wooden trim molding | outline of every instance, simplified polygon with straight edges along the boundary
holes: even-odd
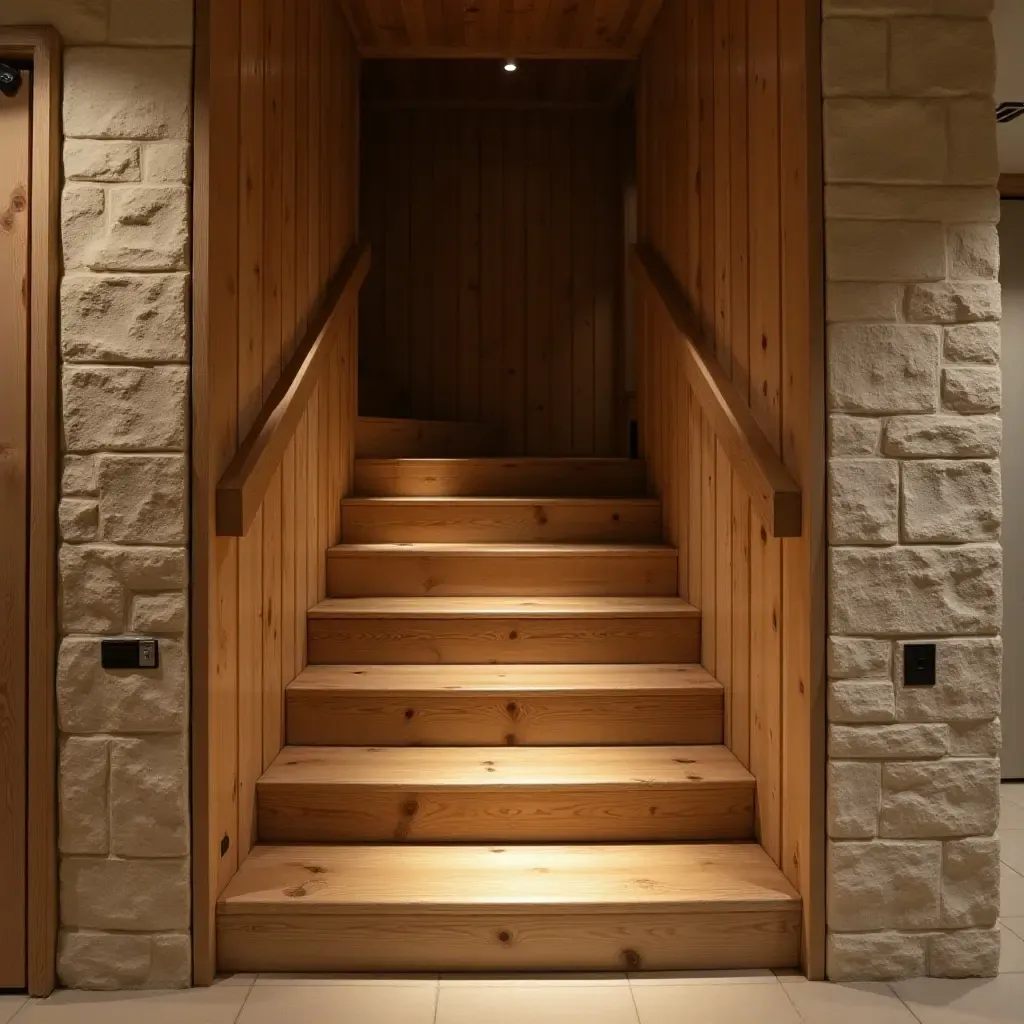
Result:
[[[777,538],[800,537],[802,524],[802,496],[800,488],[756,421],[751,410],[734,386],[715,356],[701,339],[703,331],[698,318],[665,260],[651,245],[641,242],[633,248],[633,271],[660,301],[683,342],[688,381],[710,420],[736,472],[740,476],[756,510],[771,535]]]
[[[1024,199],[1024,173],[1005,173],[1000,176],[999,183],[999,188],[1002,198],[1007,199]]]
[[[55,692],[57,595],[58,405],[58,301],[60,270],[59,218],[61,174],[61,38],[51,27],[0,27],[0,56],[32,62],[33,109],[30,260],[29,440],[28,723],[27,909],[28,991],[32,996],[46,996],[55,988],[58,915],[56,776],[57,758]]]
[[[322,306],[274,388],[220,481],[216,496],[216,527],[218,536],[241,537],[247,533],[262,503],[267,490],[301,419],[310,396],[320,378],[336,339],[369,271],[371,260],[370,247],[364,243],[358,243],[350,249],[327,290]]]

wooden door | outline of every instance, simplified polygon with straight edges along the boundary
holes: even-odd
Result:
[[[0,895],[0,990],[26,987],[27,641],[27,533],[29,278],[30,84],[27,72],[15,96],[0,95]]]

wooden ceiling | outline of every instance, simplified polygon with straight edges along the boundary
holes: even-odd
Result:
[[[350,22],[360,52],[367,57],[416,58],[477,58],[538,57],[568,59],[635,59],[663,0],[339,0]]]

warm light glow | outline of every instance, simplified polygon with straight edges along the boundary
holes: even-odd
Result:
[[[509,60],[504,66],[504,70],[507,72],[513,72],[517,70],[517,64],[513,61]]]

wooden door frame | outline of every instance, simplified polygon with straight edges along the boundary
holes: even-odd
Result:
[[[59,434],[58,421],[58,301],[60,274],[59,218],[61,175],[61,37],[52,27],[0,27],[0,58],[32,61],[32,174],[30,190],[29,401],[29,439],[28,491],[29,497],[27,712],[27,770],[28,786],[27,843],[27,984],[30,995],[47,996],[55,987],[58,919],[55,672],[57,636],[57,519]]]

